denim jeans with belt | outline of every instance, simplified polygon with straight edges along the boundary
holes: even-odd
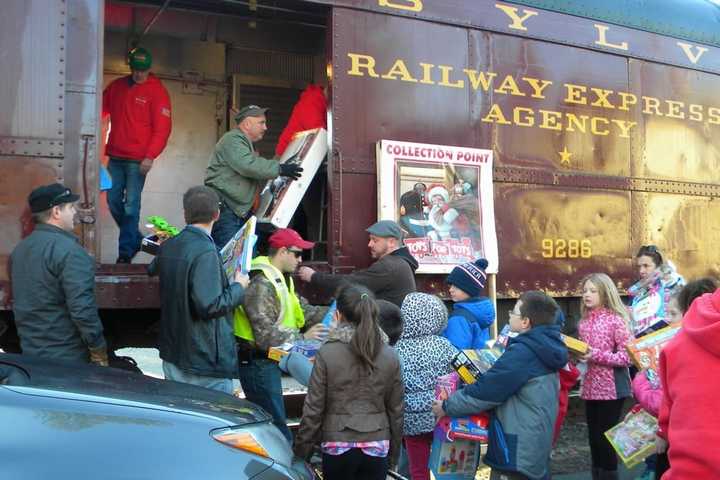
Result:
[[[140,162],[115,158],[111,157],[108,164],[108,170],[112,179],[112,186],[107,195],[108,206],[112,216],[120,230],[118,243],[119,257],[126,259],[132,259],[140,249],[141,242],[143,237],[138,228],[141,205],[141,196],[146,176],[140,173]]]
[[[241,360],[239,368],[239,379],[246,399],[258,405],[271,414],[274,423],[292,444],[292,435],[287,425],[286,413],[284,404],[281,379],[281,372],[277,363],[266,358],[253,358],[245,363]]]

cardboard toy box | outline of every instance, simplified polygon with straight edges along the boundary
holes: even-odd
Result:
[[[161,242],[159,240],[158,235],[151,235],[144,237],[141,241],[141,251],[142,251],[154,256],[158,254]]]
[[[452,366],[463,381],[467,384],[474,383],[478,377],[488,371],[500,356],[502,352],[492,349],[481,349],[475,350],[469,349],[460,351],[452,360]]]
[[[660,353],[664,346],[681,330],[681,325],[673,325],[661,329],[637,339],[630,341],[627,346],[627,350],[633,362],[638,369],[647,370],[658,371]]]
[[[453,372],[439,377],[436,379],[435,394],[435,399],[440,400],[446,400],[460,387],[460,378],[457,372]]]
[[[293,344],[287,343],[280,346],[270,347],[268,351],[268,358],[274,361],[279,362],[281,358],[289,354]]]
[[[459,440],[450,442],[446,441],[442,441],[436,438],[432,444],[428,467],[436,480],[471,480],[475,479],[480,457],[481,444],[475,441]]]
[[[321,342],[314,340],[300,340],[294,343],[285,343],[279,346],[270,347],[268,351],[268,358],[275,361],[279,362],[282,357],[287,355],[291,352],[299,353],[311,360],[313,360],[317,352],[322,345]]]
[[[654,417],[644,410],[638,412],[632,413],[624,421],[607,431],[605,435],[626,467],[631,468],[640,463],[655,451],[655,435],[657,428],[657,421]]]
[[[281,163],[290,162],[297,163],[304,169],[299,179],[292,181],[285,177],[279,177],[268,182],[261,192],[260,204],[256,212],[258,219],[263,222],[268,222],[279,228],[286,228],[300,203],[307,189],[312,181],[328,151],[327,134],[325,129],[319,128],[296,133],[280,159]]]
[[[571,352],[583,355],[588,352],[589,346],[588,344],[572,337],[562,334],[561,335],[563,340],[566,346]]]

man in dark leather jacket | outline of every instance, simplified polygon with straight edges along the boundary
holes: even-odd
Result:
[[[30,209],[37,225],[33,233],[19,243],[13,251],[10,259],[11,279],[14,295],[13,311],[23,353],[53,359],[86,363],[91,362],[106,366],[108,361],[106,344],[95,298],[95,263],[93,258],[85,251],[72,231],[76,212],[74,203],[80,198],[63,185],[57,183],[39,187],[32,191],[28,198]]]
[[[237,356],[232,323],[234,309],[241,304],[248,281],[248,276],[236,272],[232,284],[228,281],[215,245],[210,235],[213,224],[219,216],[219,198],[213,190],[203,185],[188,189],[183,198],[184,215],[187,225],[180,233],[162,244],[158,255],[149,267],[149,275],[158,275],[160,280],[161,314],[159,344],[165,378],[232,393],[232,378],[237,377]]]

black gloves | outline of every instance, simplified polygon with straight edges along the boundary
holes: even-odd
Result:
[[[293,180],[297,180],[302,175],[303,169],[299,164],[286,162],[279,165],[279,175],[281,176],[288,177]]]

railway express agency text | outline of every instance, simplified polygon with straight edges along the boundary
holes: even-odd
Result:
[[[379,65],[374,56],[363,53],[346,53],[349,64],[346,73],[351,76],[366,77],[379,80],[403,82],[442,88],[467,89],[500,95],[527,98],[527,104],[510,108],[494,101],[481,114],[481,122],[572,132],[602,136],[614,135],[620,138],[629,138],[633,129],[637,127],[637,122],[628,119],[636,109],[647,115],[716,125],[720,125],[720,108],[716,107],[607,89],[590,85],[567,83],[557,83],[550,80],[524,76],[519,78],[496,72],[421,62],[413,64],[397,57],[390,65]],[[551,94],[553,98],[559,98],[561,109],[542,108],[531,103],[546,100]]]

